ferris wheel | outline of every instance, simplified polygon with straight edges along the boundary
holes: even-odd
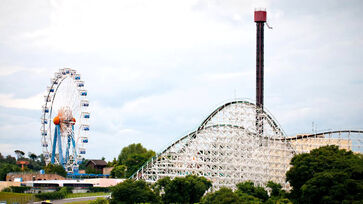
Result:
[[[87,99],[87,92],[85,88],[84,81],[81,80],[81,75],[77,74],[75,70],[69,68],[65,68],[59,70],[51,80],[51,83],[47,90],[45,97],[45,103],[42,108],[41,127],[41,140],[43,155],[45,156],[46,164],[59,164],[63,166],[68,173],[78,173],[78,166],[82,159],[82,155],[86,154],[85,144],[88,143],[90,113],[88,109],[89,105],[89,101]]]

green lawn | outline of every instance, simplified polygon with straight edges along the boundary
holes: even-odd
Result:
[[[70,202],[66,204],[87,204],[91,202],[92,201],[77,201],[75,202]]]
[[[8,203],[14,203],[25,204],[29,202],[30,201],[38,201],[37,197],[36,199],[34,195],[34,194],[15,193],[7,192],[0,192],[0,201],[5,201]],[[83,193],[67,194],[66,198],[86,197],[95,196],[99,196],[108,195],[111,193],[96,192],[98,193]],[[89,201],[81,201],[79,202],[72,202],[70,203],[79,204],[85,204],[91,202]]]
[[[36,199],[34,195],[30,194],[16,193],[4,192],[0,192],[0,201],[6,201],[8,203],[15,203],[15,202],[20,204],[24,204],[29,202],[30,201],[35,201]]]
[[[101,196],[108,195],[111,193],[97,192],[95,193],[79,193],[67,194],[66,198],[70,198],[83,197],[97,196]]]

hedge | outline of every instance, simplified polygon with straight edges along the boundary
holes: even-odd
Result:
[[[26,191],[30,190],[31,188],[32,187],[24,186],[10,186],[11,191],[15,193],[24,193]]]
[[[64,199],[66,197],[68,189],[65,187],[62,188],[58,191],[54,192],[42,193],[36,194],[35,197],[40,199],[43,200],[51,200]]]
[[[11,188],[7,187],[3,189],[2,192],[11,192]]]

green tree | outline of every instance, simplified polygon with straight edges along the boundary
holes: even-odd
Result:
[[[11,172],[18,172],[22,170],[16,165],[7,163],[1,163],[0,166],[0,180],[5,181],[6,179],[6,175]]]
[[[124,164],[127,168],[126,175],[126,177],[130,177],[134,173],[147,161],[148,161],[149,157],[144,154],[138,154],[140,155],[134,154],[136,155],[130,155],[130,156],[126,161]]]
[[[137,180],[137,181],[129,179],[128,179],[123,182],[118,184],[115,186],[111,188],[111,192],[112,198],[111,203],[125,203],[129,204],[138,203],[144,203],[149,202],[154,203],[158,202],[158,198],[155,194],[150,188],[145,181],[141,180]]]
[[[113,158],[113,159],[112,163],[111,161],[107,162],[107,167],[113,167],[117,166],[118,162],[117,162],[116,158]]]
[[[130,156],[135,155],[145,155],[146,157],[150,157],[155,156],[155,152],[151,151],[153,150],[148,150],[145,148],[139,143],[137,144],[131,144],[128,146],[123,148],[121,152],[118,157],[118,160],[119,164],[125,164],[125,163]]]
[[[102,174],[103,173],[102,170],[97,169],[90,167],[86,167],[85,172],[88,174]]]
[[[240,183],[236,185],[238,189],[237,189],[236,193],[242,197],[247,197],[243,194],[246,194],[252,196],[261,200],[262,201],[266,201],[269,197],[267,192],[263,187],[259,186],[254,186],[254,183],[250,181],[245,181],[247,182]]]
[[[266,186],[266,187],[270,188],[271,192],[270,194],[270,198],[264,203],[267,204],[286,204],[284,203],[288,204],[292,203],[290,200],[285,197],[286,195],[286,191],[282,190],[282,188],[281,184],[276,183],[271,181],[269,181]]]
[[[33,160],[31,161],[35,161],[35,158],[36,160],[38,156],[36,154],[29,152],[28,155],[29,158]]]
[[[271,197],[265,202],[263,203],[265,204],[294,204],[287,198]]]
[[[286,193],[282,188],[281,184],[276,183],[271,181],[269,181],[266,186],[267,187],[271,189],[271,193],[270,196],[273,197],[284,197]]]
[[[24,156],[26,154],[22,151],[20,150],[16,150],[14,151],[17,156],[17,160],[18,160]]]
[[[112,169],[110,177],[111,176],[113,178],[125,178],[126,174],[126,168],[128,168],[124,165],[118,165],[116,166]]]
[[[261,199],[258,198],[248,194],[240,192],[241,191],[236,191],[235,193],[239,196],[239,201],[240,199],[241,203],[255,204],[259,204],[263,203]]]
[[[341,150],[336,146],[325,146],[312,150],[310,153],[300,154],[293,157],[290,163],[292,166],[286,174],[286,180],[289,181],[293,188],[290,194],[291,198],[296,202],[303,203],[339,203],[346,202],[350,203],[356,201],[363,201],[363,158],[361,154],[356,154],[351,151]]]
[[[171,181],[170,177],[165,177],[160,179],[154,184],[153,184],[152,188],[156,195],[161,196],[160,194],[162,191],[163,193],[165,188]]]
[[[127,168],[126,177],[129,177],[134,173],[147,161],[152,157],[155,156],[155,152],[151,150],[148,150],[145,148],[139,143],[137,144],[131,144],[128,146],[123,148],[121,152],[118,157],[118,165],[125,165]]]
[[[7,163],[12,164],[16,164],[16,158],[11,156],[12,155],[8,155],[5,159],[4,162]]]
[[[236,195],[231,189],[224,187],[223,187],[219,189],[219,190],[212,193],[208,193],[202,198],[201,203],[204,204],[216,204],[214,203],[223,204],[237,204],[242,203],[242,202],[239,196]]]
[[[45,168],[45,173],[53,174],[57,174],[61,176],[66,177],[67,175],[67,173],[63,167],[63,166],[55,164],[53,164],[49,163]]]
[[[39,154],[41,155],[38,155],[38,160],[39,164],[42,164],[40,165],[45,166],[45,158],[43,154]]]
[[[165,193],[162,197],[164,203],[195,203],[199,202],[204,193],[212,186],[212,183],[205,178],[204,177],[200,177],[193,175],[189,175],[185,177],[177,177],[172,180],[166,185],[164,189]]]
[[[82,161],[79,165],[79,169],[82,170],[86,170],[86,165],[88,161],[87,159],[83,158],[82,157]]]

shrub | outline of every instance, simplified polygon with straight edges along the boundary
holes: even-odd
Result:
[[[11,188],[7,187],[8,188],[5,188],[1,191],[4,192],[11,192]]]
[[[42,200],[53,200],[62,199],[66,197],[67,193],[67,189],[68,188],[64,187],[62,188],[58,191],[55,192],[41,193],[35,195],[37,199],[38,198]]]
[[[31,189],[31,187],[25,186],[12,186],[10,187],[11,191],[11,192],[18,193],[24,193],[26,191]]]

